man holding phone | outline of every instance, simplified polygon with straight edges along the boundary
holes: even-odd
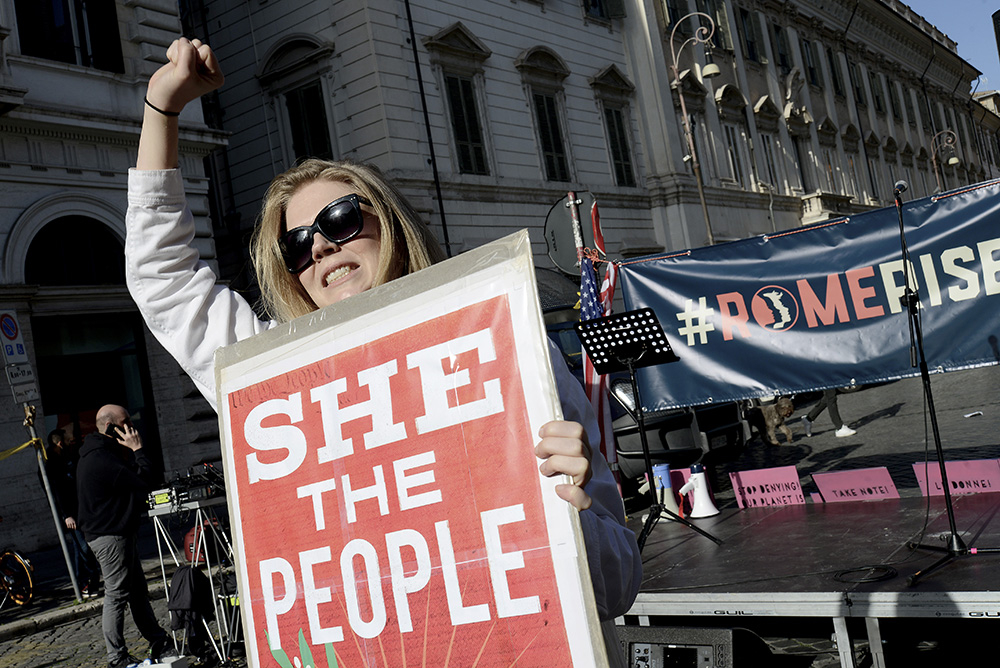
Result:
[[[129,654],[124,637],[124,616],[126,606],[130,607],[133,620],[141,634],[150,644],[150,656],[157,659],[171,646],[169,636],[158,623],[148,599],[148,590],[136,547],[137,532],[141,515],[154,473],[152,463],[143,450],[142,439],[131,423],[128,412],[122,406],[106,405],[98,411],[96,420],[98,431],[86,436],[80,449],[77,473],[78,495],[78,523],[99,563],[105,584],[102,625],[106,645],[109,668],[122,668],[139,660]]]

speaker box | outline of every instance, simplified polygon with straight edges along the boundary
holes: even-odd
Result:
[[[630,668],[733,668],[733,641],[731,629],[716,628],[664,627],[640,626],[617,626],[617,632],[626,656],[626,665]]]

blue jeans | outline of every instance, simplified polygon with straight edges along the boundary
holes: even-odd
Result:
[[[133,620],[141,635],[152,644],[166,638],[166,633],[159,625],[149,602],[147,585],[136,548],[136,536],[100,536],[88,542],[98,561],[103,576],[105,590],[103,608],[102,627],[106,645],[108,662],[113,663],[127,656],[128,652],[124,636],[124,618],[126,606],[130,607]]]
[[[99,568],[95,558],[81,531],[77,529],[73,530],[67,529],[65,533],[78,583],[81,588],[89,584],[96,588],[99,584]]]

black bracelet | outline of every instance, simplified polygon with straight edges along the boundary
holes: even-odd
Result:
[[[175,117],[179,116],[180,112],[176,112],[168,111],[161,109],[155,106],[144,96],[144,103],[153,110],[165,116],[170,117]]]

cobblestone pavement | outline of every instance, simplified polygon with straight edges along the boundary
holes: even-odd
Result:
[[[89,616],[69,621],[37,633],[27,634],[0,642],[0,668],[13,668],[86,667],[103,668],[107,666],[105,649],[101,626],[100,612]],[[125,632],[130,653],[142,659],[148,656],[148,644],[139,634],[129,616],[126,616]],[[161,597],[152,601],[154,611],[163,626],[167,625],[166,599]]]
[[[6,605],[0,612],[0,668],[45,668],[56,667],[105,668],[107,664],[101,625],[102,597],[76,601],[61,552],[55,549],[27,555],[34,565],[35,578],[34,597],[27,606]],[[165,593],[164,572],[161,568],[151,523],[145,522],[139,533],[139,549],[154,612],[162,627],[168,629],[170,621]],[[125,614],[125,633],[128,647],[133,656],[144,659],[148,656],[149,645],[139,634],[129,614]],[[189,657],[191,668],[206,668],[217,665],[217,661],[202,663],[194,657]],[[246,661],[239,660],[228,663],[227,668],[241,668]],[[173,575],[174,566],[168,561],[166,568],[167,580]],[[178,527],[167,526],[171,533],[177,533]]]

